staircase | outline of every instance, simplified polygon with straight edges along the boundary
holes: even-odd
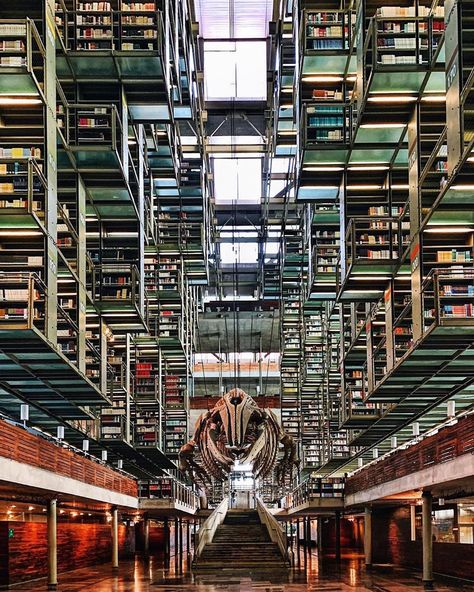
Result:
[[[212,542],[207,544],[201,554],[195,561],[192,567],[196,570],[206,570],[219,571],[223,569],[233,570],[246,569],[256,570],[261,569],[286,569],[287,565],[282,556],[277,544],[271,541],[266,526],[261,524],[257,510],[228,510],[224,521],[217,529]]]

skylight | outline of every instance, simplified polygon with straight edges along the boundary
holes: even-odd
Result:
[[[218,158],[213,158],[214,177],[215,199],[216,204],[228,204],[232,203],[241,204],[260,204],[262,191],[262,162],[260,158]]]
[[[204,45],[204,71],[206,100],[223,101],[235,99],[242,100],[266,100],[267,85],[266,80],[267,49],[265,41],[206,41]]]

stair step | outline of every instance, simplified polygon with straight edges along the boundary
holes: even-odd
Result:
[[[206,545],[200,557],[195,561],[194,566],[197,570],[215,571],[226,569],[286,569],[287,566],[281,555],[278,545],[270,540],[266,527],[260,523],[258,512],[254,511],[245,511],[229,510],[223,522],[217,529],[212,542]]]

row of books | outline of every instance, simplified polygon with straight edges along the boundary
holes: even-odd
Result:
[[[441,295],[445,296],[458,295],[474,295],[474,285],[443,285],[441,289]]]
[[[307,49],[320,50],[336,50],[347,49],[344,45],[343,40],[339,38],[333,39],[322,38],[320,39],[316,39],[308,41]]]
[[[309,25],[306,31],[307,37],[330,38],[339,38],[343,36],[348,34],[348,30],[346,27],[338,26],[320,27]]]
[[[0,158],[26,158],[31,157],[41,159],[41,149],[38,147],[32,147],[28,148],[24,147],[18,147],[6,148],[0,146]]]
[[[430,15],[430,8],[426,6],[420,5],[418,7],[414,6],[409,7],[393,6],[387,6],[378,8],[376,14],[379,17],[415,17],[417,16],[422,17]],[[437,10],[433,15],[442,18],[444,15],[444,11],[442,7],[437,7],[442,10]]]
[[[389,54],[385,54],[379,57],[378,63],[382,65],[413,65],[418,63],[422,64],[426,63],[421,55],[419,56],[417,61],[417,55],[401,55]]]
[[[454,249],[446,251],[439,250],[436,254],[436,262],[446,262],[448,263],[453,262],[473,262],[473,255],[471,250],[467,250],[461,251]]]
[[[474,304],[468,303],[469,304],[457,305],[443,305],[441,309],[441,315],[444,317],[474,317]],[[425,312],[425,317],[431,318],[435,316],[435,310],[430,310]]]
[[[427,50],[429,45],[425,42],[417,44],[417,37],[378,37],[377,44],[379,48],[391,48],[404,50],[407,49],[417,49],[417,48],[421,51]]]
[[[378,32],[381,33],[387,32],[392,33],[417,33],[417,22],[413,21],[401,23],[396,21],[386,22],[379,23],[379,27]],[[426,32],[427,28],[427,23],[422,21],[418,23],[418,32]]]
[[[112,11],[112,4],[107,1],[100,1],[96,2],[78,2],[76,9],[79,12],[108,12]],[[154,11],[156,10],[156,6],[155,2],[130,2],[122,0],[121,5],[121,10],[124,12],[135,12]],[[61,6],[57,3],[56,8],[57,11],[61,11]]]
[[[5,39],[0,41],[0,51],[4,51],[3,52],[11,50],[20,51],[25,51],[26,47],[24,41],[20,39]]]

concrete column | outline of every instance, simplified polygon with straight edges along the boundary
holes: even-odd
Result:
[[[164,518],[164,552],[165,566],[169,568],[170,554],[170,531],[168,518]]]
[[[47,549],[48,571],[48,582],[47,584],[48,590],[57,590],[57,499],[52,499],[48,501],[47,524]]]
[[[432,523],[432,496],[430,492],[423,492],[422,499],[422,533],[423,555],[423,583],[426,589],[433,589],[433,556]]]
[[[149,518],[145,514],[143,526],[144,530],[144,554],[147,558],[149,555],[149,536],[150,522]]]
[[[306,545],[310,552],[311,548],[311,518],[307,516],[306,521],[306,528],[305,539]]]
[[[366,567],[371,567],[372,563],[372,510],[370,506],[366,506],[365,509],[364,534],[364,541],[365,563]]]
[[[317,522],[317,545],[318,555],[321,556],[322,554],[323,539],[322,538],[322,529],[323,519],[320,517],[318,517]]]
[[[335,556],[336,560],[340,560],[341,558],[341,533],[340,512],[336,510],[335,519]]]
[[[175,518],[174,523],[174,551],[175,557],[178,555],[179,551],[179,525],[178,518]]]
[[[113,506],[112,511],[112,522],[111,526],[112,532],[112,567],[114,570],[118,569],[119,564],[118,541],[118,508]]]

